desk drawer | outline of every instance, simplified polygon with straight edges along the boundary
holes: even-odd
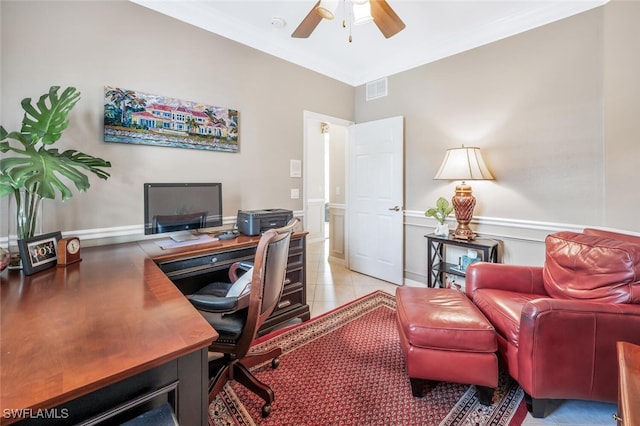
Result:
[[[290,241],[290,253],[300,253],[304,252],[305,244],[305,238],[292,238]]]
[[[296,268],[298,269],[288,270],[286,274],[285,288],[282,292],[286,292],[290,285],[297,284],[303,285],[305,283],[304,276],[303,272],[304,272],[302,268]]]
[[[158,265],[167,276],[172,280],[205,273],[222,269],[228,269],[234,262],[241,261],[253,261],[256,250],[255,246],[222,252],[218,252],[204,255],[159,262]]]
[[[287,266],[287,270],[298,269],[303,267],[304,263],[304,257],[302,253],[290,253],[288,257]]]
[[[301,305],[305,304],[304,295],[303,291],[304,289],[302,284],[298,282],[295,283],[287,284],[279,301],[272,315],[278,315],[279,313]]]

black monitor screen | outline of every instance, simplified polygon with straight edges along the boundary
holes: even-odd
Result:
[[[151,234],[175,232],[222,226],[223,221],[221,183],[144,183],[144,221],[145,235]]]

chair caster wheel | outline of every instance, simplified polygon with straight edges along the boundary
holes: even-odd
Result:
[[[279,365],[279,357],[277,357],[273,359],[271,363],[273,369],[276,369]]]
[[[271,412],[271,406],[270,404],[266,404],[262,406],[261,413],[263,418],[265,418],[269,416]]]

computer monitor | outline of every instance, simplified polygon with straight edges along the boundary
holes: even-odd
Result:
[[[189,239],[193,232],[200,229],[218,227],[223,225],[222,196],[222,183],[144,183],[144,225],[145,235],[166,233],[170,233],[172,238],[178,241]]]

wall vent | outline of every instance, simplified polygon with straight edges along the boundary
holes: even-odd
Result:
[[[379,98],[387,96],[388,92],[387,77],[366,83],[366,101],[368,101]]]

